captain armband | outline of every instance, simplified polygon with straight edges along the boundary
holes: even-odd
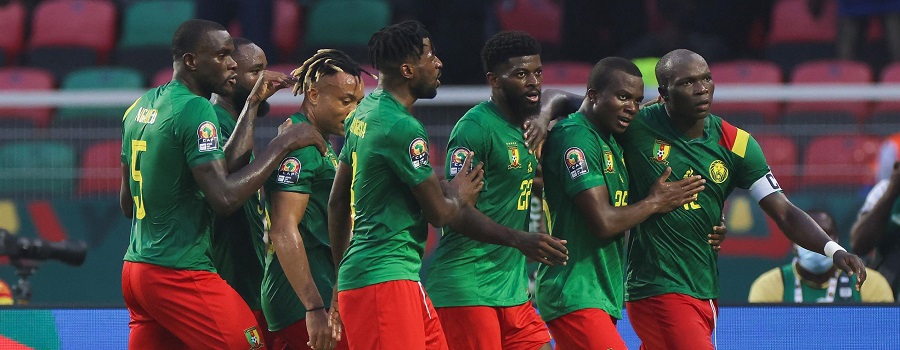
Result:
[[[764,176],[759,179],[750,186],[749,190],[752,197],[758,202],[767,196],[775,192],[783,191],[774,176],[770,171]]]

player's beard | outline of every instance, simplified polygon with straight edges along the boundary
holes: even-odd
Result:
[[[506,104],[516,115],[523,118],[527,118],[538,114],[540,110],[540,98],[537,103],[533,103],[527,99],[526,94],[513,94],[505,93]]]

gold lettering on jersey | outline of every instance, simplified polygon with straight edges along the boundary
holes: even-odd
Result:
[[[146,124],[153,124],[158,114],[158,109],[151,109],[140,107],[137,113],[135,120],[138,122]]]
[[[349,131],[361,138],[364,138],[367,124],[364,122],[357,119],[354,119],[351,124]]]
[[[507,145],[509,160],[509,164],[508,169],[517,169],[521,168],[520,160],[521,160],[519,152],[517,143],[513,142],[508,142]]]
[[[709,173],[712,180],[716,183],[720,184],[726,181],[729,175],[729,171],[727,167],[723,161],[719,160],[714,160],[709,167]]]
[[[702,208],[696,201],[698,194],[694,194],[694,201],[691,202],[683,205],[684,210],[694,210]],[[689,168],[684,175],[683,178],[688,178],[694,175],[694,170],[691,168]]]
[[[532,162],[529,161],[527,171],[530,173],[534,172],[533,171]]]

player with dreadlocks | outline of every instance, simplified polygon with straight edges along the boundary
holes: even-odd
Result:
[[[470,171],[462,171],[450,182],[438,180],[429,163],[428,137],[422,124],[409,113],[416,99],[435,97],[442,63],[434,53],[430,36],[419,21],[407,21],[384,28],[373,35],[369,43],[371,58],[380,75],[378,88],[362,100],[354,113],[347,119],[346,138],[335,177],[328,209],[330,239],[335,259],[341,259],[338,285],[341,313],[351,349],[447,349],[447,343],[433,305],[418,281],[429,223],[437,227],[444,227],[466,206],[473,205],[483,184],[480,164]],[[472,157],[468,154],[463,169],[470,169]]]
[[[262,289],[262,305],[270,330],[274,332],[278,343],[286,343],[288,349],[334,349],[348,349],[347,340],[341,336],[342,330],[334,303],[333,288],[336,282],[335,269],[328,237],[326,205],[334,177],[337,159],[331,145],[326,141],[327,151],[324,156],[312,148],[303,148],[288,154],[266,183],[267,197],[271,203],[272,226],[269,235],[272,245],[267,254]],[[344,120],[349,113],[356,108],[364,93],[364,85],[360,75],[368,73],[346,54],[338,50],[321,49],[290,74],[298,79],[292,92],[305,95],[299,111],[290,117],[293,124],[307,123],[313,125],[327,141],[329,135],[344,135]],[[335,319],[330,323],[327,306]]]

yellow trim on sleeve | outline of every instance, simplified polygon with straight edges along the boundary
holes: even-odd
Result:
[[[129,113],[136,105],[141,99],[140,96],[139,98],[135,100],[133,104],[129,107],[127,108],[123,115],[122,121],[124,121]]]
[[[745,156],[746,150],[749,140],[750,135],[745,131],[741,129],[737,129],[737,132],[734,143],[732,147],[732,152],[743,158]]]

